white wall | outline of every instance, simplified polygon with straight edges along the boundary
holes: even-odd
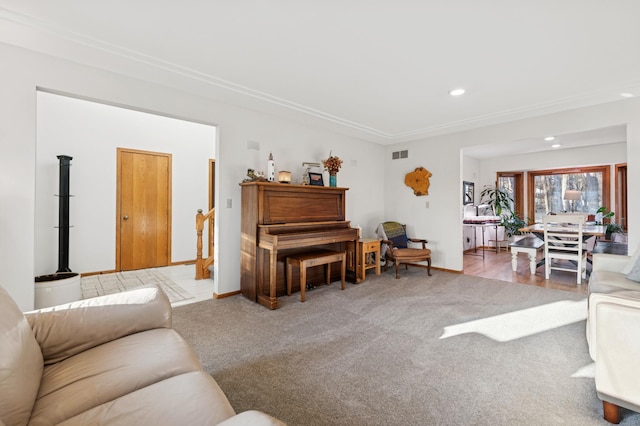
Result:
[[[407,143],[384,147],[357,139],[341,136],[322,129],[235,107],[143,81],[65,61],[0,43],[2,94],[0,101],[0,144],[5,160],[0,172],[0,267],[3,272],[1,283],[24,310],[33,306],[35,254],[36,91],[37,87],[190,120],[218,125],[216,197],[218,206],[226,206],[226,200],[232,200],[232,208],[220,208],[217,215],[217,254],[214,278],[217,294],[239,290],[240,196],[239,182],[245,177],[247,168],[266,160],[272,150],[278,167],[296,171],[303,161],[320,161],[331,150],[346,161],[339,175],[339,184],[350,187],[347,197],[347,218],[362,226],[365,236],[371,236],[374,228],[383,219],[395,218],[408,224],[410,234],[430,239],[434,266],[455,270],[462,270],[461,185],[463,176],[459,150],[467,146],[510,142],[528,137],[568,133],[627,123],[627,159],[640,159],[640,99],[632,99]],[[428,197],[416,197],[404,183],[404,175],[420,165],[433,173]],[[629,235],[631,248],[640,241],[640,198],[629,196]],[[640,186],[640,166],[631,160],[628,164],[629,188]],[[391,161],[391,151],[409,149],[409,159]],[[261,142],[258,154],[246,147],[249,140]]]
[[[384,147],[357,139],[337,135],[331,132],[206,99],[180,91],[51,57],[0,43],[0,55],[3,59],[0,76],[4,89],[0,101],[0,142],[6,165],[0,169],[0,234],[0,268],[3,272],[0,284],[7,289],[22,309],[33,308],[36,240],[35,230],[36,116],[36,88],[63,93],[203,123],[215,123],[218,127],[218,142],[216,146],[216,204],[221,207],[217,210],[215,292],[221,294],[240,290],[240,182],[246,177],[246,169],[267,160],[269,151],[273,152],[278,168],[301,172],[302,161],[318,161],[327,157],[330,149],[346,161],[338,177],[339,186],[351,187],[347,194],[347,218],[367,229],[371,229],[383,218]],[[246,147],[249,140],[261,142],[258,154]],[[226,200],[232,200],[232,208],[226,208]]]
[[[433,265],[452,270],[462,270],[463,242],[461,195],[462,181],[468,176],[461,150],[469,146],[507,143],[533,137],[543,137],[550,134],[562,134],[627,124],[626,158],[628,158],[628,183],[630,189],[640,185],[640,164],[632,160],[640,157],[640,99],[628,99],[584,108],[465,131],[387,147],[385,162],[385,214],[390,217],[397,216],[408,224],[412,224],[419,236],[429,239],[432,244]],[[404,175],[418,165],[425,167],[433,173],[430,195],[426,197],[416,197],[403,185]],[[629,241],[632,250],[640,241],[640,200],[629,193]],[[391,160],[391,151],[409,149],[409,160]],[[482,182],[477,182],[476,187],[477,197],[482,187]],[[493,182],[494,178],[482,177],[483,182]],[[430,209],[424,207],[425,201],[430,201]],[[583,163],[595,161],[591,157]],[[472,170],[477,166],[473,165],[468,170]]]
[[[57,155],[68,155],[72,157],[70,173],[70,191],[73,196],[70,200],[70,246],[69,265],[71,270],[81,273],[114,270],[116,263],[115,255],[116,227],[116,148],[126,148],[172,154],[172,251],[170,261],[177,262],[195,259],[194,226],[197,209],[208,210],[209,159],[214,158],[215,127],[38,91],[37,96],[37,135],[36,150],[35,275],[51,274],[57,270],[58,236],[58,205],[59,165]]]

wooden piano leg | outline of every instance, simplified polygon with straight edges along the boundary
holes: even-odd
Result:
[[[270,273],[269,282],[269,302],[271,309],[275,309],[278,307],[276,291],[277,271],[277,251],[273,249],[270,253]]]
[[[341,289],[344,290],[345,290],[345,286],[346,266],[346,253],[343,253],[342,255],[341,268]]]
[[[257,262],[259,272],[260,271],[268,270],[268,274],[260,273],[257,278],[255,299],[254,301],[267,308],[272,310],[278,308],[278,302],[276,296],[276,283],[275,274],[277,271],[277,265],[274,266],[274,259],[277,259],[277,250],[274,254],[269,250],[258,249]]]

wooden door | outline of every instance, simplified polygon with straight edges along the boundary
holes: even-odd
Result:
[[[116,270],[121,271],[156,267],[169,265],[171,256],[171,154],[117,148],[117,210],[116,233]]]

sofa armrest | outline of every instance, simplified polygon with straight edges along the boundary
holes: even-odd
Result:
[[[596,343],[596,374],[595,381],[598,397],[603,400],[635,411],[640,410],[640,368],[637,363],[640,358],[640,305],[640,292],[626,291],[613,293],[607,297],[600,298],[594,309],[597,321],[595,327]]]
[[[618,255],[612,254],[601,253],[593,254],[593,259],[592,270],[593,272],[601,270],[605,271],[620,272],[627,265],[631,258],[631,256]]]
[[[156,328],[171,328],[171,306],[167,295],[156,285],[125,292],[89,299],[24,313],[43,352],[45,364],[51,364],[101,344],[138,332]]]
[[[587,338],[589,347],[590,355],[593,360],[597,360],[599,344],[598,343],[598,324],[600,320],[597,312],[600,305],[605,304],[622,307],[628,307],[637,309],[638,319],[640,322],[640,291],[630,291],[618,291],[611,293],[593,293],[589,296],[588,305]]]
[[[269,415],[259,411],[253,410],[249,410],[236,415],[218,424],[218,426],[287,426],[282,422]]]

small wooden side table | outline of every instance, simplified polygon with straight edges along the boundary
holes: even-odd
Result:
[[[381,275],[380,262],[380,240],[376,239],[362,239],[357,240],[354,248],[354,242],[350,241],[346,243],[347,256],[348,260],[348,266],[349,270],[355,272],[356,279],[356,283],[359,283],[366,278],[366,270],[369,269],[375,268],[376,275]],[[367,262],[367,255],[372,253],[372,258]]]

